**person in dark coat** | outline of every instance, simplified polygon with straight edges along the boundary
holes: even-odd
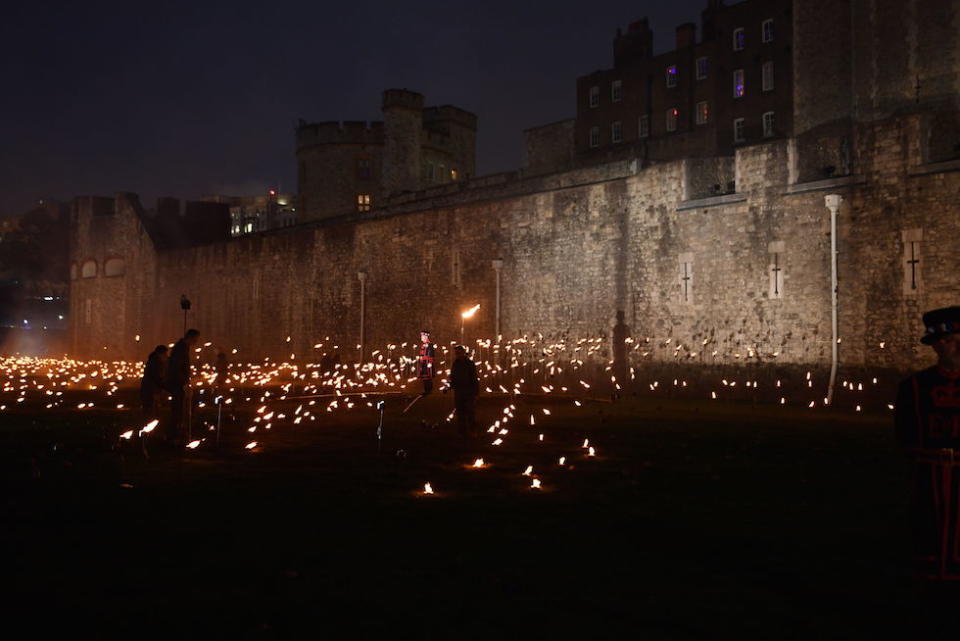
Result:
[[[911,518],[914,531],[914,555],[916,576],[923,582],[927,600],[952,601],[960,592],[960,306],[929,311],[922,316],[926,332],[920,341],[933,348],[937,356],[937,364],[911,376],[900,383],[895,408],[896,436],[911,464],[913,492]]]
[[[155,349],[150,353],[146,362],[140,388],[140,396],[144,417],[147,421],[157,418],[158,412],[158,403],[164,394],[165,384],[165,376],[168,353],[167,345],[157,345]]]
[[[174,346],[171,352],[166,373],[166,387],[171,396],[171,416],[167,431],[167,437],[170,442],[175,444],[183,440],[184,415],[189,413],[191,365],[191,352],[199,339],[199,331],[195,329],[189,329],[185,334]]]
[[[475,363],[469,358],[465,347],[458,344],[455,348],[455,359],[451,367],[449,386],[454,392],[454,401],[458,427],[460,435],[474,435],[476,431],[476,400],[479,393],[479,382]]]

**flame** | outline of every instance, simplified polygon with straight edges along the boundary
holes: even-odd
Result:
[[[461,315],[464,319],[472,318],[476,312],[481,308],[480,304],[478,304],[463,312]]]
[[[423,494],[428,495],[430,495],[434,494],[434,490],[429,482],[428,482],[423,485],[425,486],[424,487]]]
[[[561,466],[565,465],[565,456],[561,456],[559,460],[559,465]]]
[[[483,458],[477,458],[473,464],[472,467],[476,468],[480,468],[484,467],[485,463]]]
[[[252,441],[248,443],[245,446],[246,449],[251,450],[257,447],[258,445],[257,441]]]
[[[533,477],[531,485],[531,489],[541,489],[541,483],[539,479]]]
[[[190,449],[195,449],[200,445],[201,441],[199,440],[194,440],[192,441],[185,446]]]
[[[132,438],[133,432],[132,430],[128,430],[120,435],[120,438],[126,439],[128,440]]]
[[[588,456],[592,457],[595,456],[595,448],[591,446],[588,450]]]
[[[148,433],[154,430],[159,423],[159,419],[154,419],[148,423],[140,430],[144,433]]]
[[[533,466],[529,465],[522,474],[522,475],[526,476],[530,476],[531,475],[533,470]]]

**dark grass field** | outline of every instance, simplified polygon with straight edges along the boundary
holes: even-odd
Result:
[[[443,419],[453,399],[437,395],[400,417],[404,399],[388,399],[382,453],[376,452],[377,411],[364,406],[297,426],[287,423],[250,437],[248,415],[226,424],[220,450],[206,442],[193,452],[142,459],[132,446],[111,450],[116,433],[140,423],[132,412],[31,412],[27,407],[4,415],[1,431],[5,486],[3,496],[4,604],[40,638],[53,629],[68,629],[75,638],[135,638],[534,639],[580,637],[592,639],[862,639],[895,636],[912,626],[920,595],[909,579],[906,468],[894,446],[889,417],[717,402],[631,400],[574,407],[571,399],[518,399],[518,423],[501,447],[492,446],[493,434],[462,440]],[[488,426],[510,399],[495,396],[480,403],[481,422]],[[544,490],[532,490],[521,472],[532,464]],[[591,460],[580,446],[586,437],[598,452]],[[467,467],[479,456],[491,465],[480,471]],[[241,446],[254,437],[262,445],[252,452]],[[437,491],[433,497],[420,494],[426,481]],[[525,425],[532,411],[539,425]]]

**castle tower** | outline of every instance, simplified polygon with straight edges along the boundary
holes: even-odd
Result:
[[[423,133],[423,116],[424,98],[421,94],[403,89],[392,89],[384,91],[382,109],[384,116],[384,142],[382,158],[382,182],[384,195],[388,196],[406,191],[415,191],[420,187],[421,167],[421,140]]]

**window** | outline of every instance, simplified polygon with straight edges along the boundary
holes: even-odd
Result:
[[[613,80],[611,87],[611,101],[616,103],[622,100],[622,80]]]
[[[745,47],[745,30],[742,28],[736,28],[733,32],[733,51],[742,51]]]
[[[763,137],[770,137],[774,136],[774,127],[775,121],[774,116],[774,112],[770,111],[771,112],[766,112],[762,115],[763,133]]]
[[[692,253],[684,253],[679,255],[679,269],[678,280],[679,286],[680,302],[687,303],[691,303],[693,298],[693,284]]]
[[[93,278],[97,276],[97,263],[94,259],[89,259],[82,264],[81,269],[80,278]]]
[[[671,65],[666,68],[666,86],[669,88],[676,87],[678,80],[678,71],[676,65]]]
[[[921,249],[923,242],[923,228],[906,229],[901,232],[903,246],[903,261],[904,275],[902,292],[906,296],[916,296],[922,290],[921,267]]]
[[[774,41],[774,26],[773,19],[767,19],[762,22],[761,29],[762,43],[768,43]]]
[[[427,163],[427,180],[430,182],[434,182],[436,179],[436,172],[435,174],[436,168],[433,163]]]
[[[357,199],[357,210],[363,212],[370,211],[372,206],[371,198],[370,194],[358,194]]]
[[[744,69],[738,69],[733,72],[733,94],[734,98],[739,98],[745,95]]]
[[[639,117],[638,124],[638,138],[645,138],[649,137],[649,116],[644,115]]]
[[[775,241],[768,244],[769,261],[768,268],[768,298],[774,300],[778,300],[783,298],[784,272],[782,255],[784,251],[785,245],[784,241]]]
[[[600,141],[599,127],[595,126],[591,128],[589,134],[589,146],[592,148],[599,147]]]
[[[678,108],[673,108],[666,111],[666,130],[669,132],[674,132],[677,128],[678,112]]]
[[[622,142],[622,123],[619,121],[614,121],[611,126],[611,139],[612,143],[618,143]]]
[[[744,142],[745,138],[745,118],[736,118],[733,123],[733,132],[734,142],[737,143]]]
[[[458,178],[458,171],[455,169],[451,169],[450,172],[450,179],[455,182]]]
[[[701,57],[696,59],[696,79],[701,80],[706,79],[708,74],[708,57]]]
[[[104,275],[108,277],[115,276],[122,276],[125,272],[125,263],[123,258],[111,258],[106,260],[104,267]]]
[[[600,91],[598,86],[592,86],[589,91],[589,105],[591,108],[595,108],[599,106],[600,102]]]
[[[708,102],[704,101],[697,103],[696,108],[696,125],[702,125],[706,124],[709,120],[709,113]]]
[[[774,65],[773,61],[768,61],[763,63],[762,68],[762,91],[766,92],[774,90]]]
[[[372,176],[371,168],[369,160],[361,158],[357,160],[357,178],[363,180],[370,179]]]

